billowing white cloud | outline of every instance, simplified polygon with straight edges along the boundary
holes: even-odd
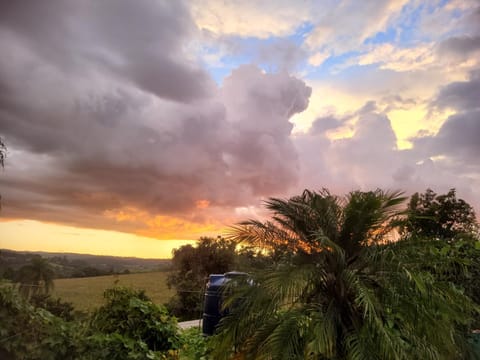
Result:
[[[292,126],[288,119],[307,108],[310,90],[304,82],[285,73],[267,74],[255,66],[241,66],[225,79],[223,87],[218,87],[204,70],[189,60],[182,47],[189,39],[185,32],[195,28],[189,14],[180,4],[144,3],[138,6],[127,1],[113,3],[107,10],[105,3],[88,2],[50,9],[62,18],[71,18],[72,12],[77,16],[73,24],[65,24],[65,30],[52,39],[49,25],[38,19],[36,24],[19,21],[29,16],[13,4],[6,9],[10,16],[20,20],[0,25],[0,46],[7,53],[0,61],[0,133],[11,149],[8,168],[1,180],[5,217],[21,217],[86,226],[116,228],[131,231],[142,231],[138,226],[161,228],[158,224],[170,217],[182,218],[173,222],[182,234],[189,229],[190,223],[205,224],[221,211],[226,219],[235,207],[247,206],[261,197],[282,193],[297,182],[298,157],[290,138]],[[46,52],[45,47],[57,48],[55,52]],[[134,22],[130,25],[124,25],[127,17]]]
[[[336,192],[341,193],[360,188],[366,190],[374,188],[400,189],[409,193],[421,191],[429,187],[443,193],[453,186],[457,188],[460,196],[464,197],[478,209],[480,203],[478,157],[480,153],[476,139],[478,138],[478,110],[449,118],[437,136],[428,137],[416,141],[413,148],[406,150],[398,150],[397,141],[389,117],[371,102],[354,113],[341,116],[331,116],[317,119],[308,133],[297,135],[295,143],[299,153],[302,187],[318,189],[326,186]],[[349,138],[333,139],[327,135],[330,130],[352,120],[355,117],[353,135]]]

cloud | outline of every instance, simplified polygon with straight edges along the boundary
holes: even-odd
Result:
[[[186,59],[182,46],[196,29],[188,11],[180,2],[158,2],[150,0],[137,4],[124,0],[113,2],[96,2],[54,1],[43,4],[32,4],[21,0],[17,2],[3,4],[0,10],[3,16],[1,29],[4,41],[12,41],[17,44],[2,44],[2,47],[10,45],[25,48],[50,65],[58,67],[69,72],[94,71],[114,73],[121,81],[132,83],[143,90],[164,98],[176,101],[191,101],[197,98],[207,96],[213,89],[213,82],[205,71]]]
[[[442,157],[448,161],[455,164],[457,171],[462,171],[475,173],[479,171],[478,159],[480,155],[480,143],[478,140],[480,136],[480,104],[478,100],[478,95],[480,92],[480,77],[477,70],[470,75],[469,81],[455,82],[451,83],[441,88],[437,96],[431,103],[432,108],[448,108],[452,109],[456,112],[449,116],[443,124],[436,136],[427,136],[416,140],[417,146],[424,151],[430,152],[433,156]]]
[[[480,50],[480,35],[476,36],[465,35],[459,36],[451,37],[441,42],[438,47],[438,50],[441,55],[445,55],[454,57],[456,59],[462,58],[464,59],[469,57]]]
[[[453,82],[443,87],[434,101],[432,105],[439,108],[444,108],[449,107],[461,112],[478,109],[480,108],[479,93],[480,95],[480,71],[476,71],[471,73],[469,81]]]
[[[372,51],[358,57],[350,62],[353,64],[364,65],[379,64],[380,69],[385,69],[397,71],[397,72],[408,71],[423,69],[435,63],[435,58],[431,46],[425,45],[419,46],[412,48],[401,48],[395,47],[391,44],[387,43],[374,47]]]
[[[192,13],[198,28],[207,30],[219,35],[265,38],[273,36],[284,36],[292,34],[298,27],[311,18],[314,4],[314,1],[304,1],[300,7],[288,0],[276,1],[264,1],[260,2],[248,1],[234,1],[224,2],[212,0],[196,0],[191,3]]]
[[[289,1],[264,1],[260,2],[244,1],[223,2],[207,0],[199,0],[193,2],[191,6],[193,18],[200,29],[206,30],[220,36],[267,39],[277,37],[285,37],[296,33],[306,26],[310,28],[304,39],[305,51],[311,52],[309,62],[314,66],[318,66],[333,53],[337,55],[359,48],[365,40],[385,30],[399,15],[407,0],[390,0],[380,3],[373,1],[368,1],[360,3],[350,0],[341,2],[307,0],[300,4]]]
[[[480,113],[480,109],[476,109],[468,112],[456,114],[449,117],[440,130],[437,136],[429,139],[429,146],[434,154],[439,155],[443,155],[455,158],[455,163],[460,167],[465,169],[475,167],[480,171],[480,166],[477,161],[480,155],[480,144],[479,140],[480,134],[480,125],[479,121]],[[420,139],[423,142],[427,139]]]
[[[9,6],[8,13],[14,21],[2,23],[0,30],[0,45],[6,55],[0,61],[0,129],[11,150],[8,167],[1,179],[4,210],[2,215],[7,218],[26,218],[91,227],[113,229],[157,236],[171,236],[174,228],[178,229],[177,236],[193,236],[195,225],[200,232],[220,228],[224,220],[235,216],[234,208],[256,203],[258,198],[281,193],[297,183],[298,158],[290,137],[292,126],[288,119],[307,108],[310,90],[303,82],[285,73],[267,74],[254,66],[241,66],[226,79],[220,89],[205,71],[192,61],[184,49],[191,39],[189,33],[197,30],[182,4],[149,2],[133,5],[129,2],[101,3],[91,2],[71,3],[51,9],[55,17],[67,19],[61,32],[52,31],[53,18],[49,24],[22,9],[20,2]],[[127,25],[123,19],[132,19]]]
[[[412,42],[402,41],[407,31],[402,27],[392,42],[372,41],[378,33],[390,29],[405,17],[415,17],[418,5],[401,1],[323,3],[264,2],[259,5],[248,2],[229,3],[202,1],[193,3],[145,1],[140,4],[128,2],[61,1],[26,5],[22,0],[0,4],[0,134],[9,147],[9,161],[0,178],[4,218],[27,218],[86,227],[111,229],[165,238],[195,237],[200,233],[212,233],[244,216],[259,216],[258,203],[267,196],[287,196],[303,189],[328,187],[337,192],[378,187],[419,191],[431,186],[442,192],[455,185],[463,196],[480,205],[478,170],[478,95],[478,33],[473,6],[447,5],[437,11],[459,12],[460,31],[451,27],[434,39],[422,33],[414,22]],[[228,61],[228,55],[243,56],[252,49],[251,60],[276,73],[265,72],[255,65],[229,63],[219,86],[205,67],[208,53],[219,67]],[[346,51],[360,64],[333,74],[320,68],[312,79],[308,71],[326,60],[339,66],[336,56]],[[399,143],[409,140],[410,148],[399,148]],[[430,17],[436,14],[437,3],[432,4]],[[263,38],[257,44],[248,36]],[[304,77],[290,75],[293,69]]]
[[[314,21],[315,27],[306,39],[305,43],[311,49],[320,49],[329,53],[337,55],[360,48],[364,41],[380,32],[385,31],[389,24],[399,13],[407,2],[404,0],[390,0],[379,3],[374,1],[366,1],[361,3],[354,1],[345,1],[329,7],[319,5],[317,10],[316,17]]]
[[[327,52],[315,52],[314,54],[309,57],[308,62],[313,66],[319,66],[323,64],[325,60],[329,58],[330,56],[331,55]]]
[[[257,50],[258,54],[255,60],[261,63],[268,64],[267,66],[277,71],[287,71],[291,72],[295,71],[298,66],[305,61],[306,51],[293,41],[286,39],[279,39],[267,44],[263,45]]]
[[[375,103],[370,102],[353,112],[337,115],[333,114],[317,119],[307,133],[296,135],[295,145],[298,150],[300,162],[300,184],[305,188],[317,189],[328,187],[335,192],[342,193],[361,188],[367,190],[378,187],[386,189],[402,189],[408,194],[428,188],[435,188],[441,193],[455,186],[460,194],[478,208],[480,201],[478,170],[478,158],[480,151],[477,140],[480,135],[478,123],[479,110],[449,117],[437,134],[414,139],[412,149],[400,150],[397,146],[397,138],[389,118]],[[336,139],[329,135],[332,128],[344,125],[347,121],[353,128],[352,136]]]

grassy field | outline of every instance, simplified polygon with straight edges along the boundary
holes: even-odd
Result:
[[[169,289],[166,284],[167,272],[151,272],[147,273],[141,273],[103,276],[83,278],[59,279],[55,280],[55,286],[52,296],[59,297],[63,300],[73,303],[77,310],[90,311],[103,304],[103,294],[104,290],[115,285],[129,287],[146,290],[146,294],[151,298],[154,303],[161,304],[166,303],[175,292]]]

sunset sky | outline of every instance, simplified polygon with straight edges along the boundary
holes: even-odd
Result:
[[[476,0],[281,1],[147,0],[84,1],[54,0],[37,1],[17,0],[0,2],[0,135],[8,149],[4,170],[0,170],[0,248],[118,255],[156,258],[169,257],[172,249],[204,235],[216,235],[242,219],[263,217],[262,201],[272,196],[287,197],[308,189],[328,188],[338,195],[352,190],[399,189],[409,194],[429,187],[442,194],[452,187],[480,213],[480,3]]]

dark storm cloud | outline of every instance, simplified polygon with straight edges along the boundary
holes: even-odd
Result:
[[[432,109],[438,108],[442,109],[449,108],[457,112],[453,115],[449,116],[440,129],[437,135],[433,136],[428,136],[417,139],[415,143],[419,150],[429,153],[433,156],[446,156],[454,159],[459,169],[462,168],[465,170],[479,167],[480,163],[478,160],[480,154],[480,73],[477,69],[471,73],[468,81],[450,83],[442,88],[431,104]]]
[[[445,123],[441,127],[437,135],[419,138],[414,141],[416,147],[419,151],[432,157],[439,156],[444,156],[454,160],[451,166],[455,166],[455,171],[459,174],[463,172],[467,173],[471,171],[476,171],[480,170],[480,109],[478,108],[473,110],[462,112],[449,116]]]
[[[469,81],[459,82],[453,82],[442,88],[433,103],[433,105],[440,108],[444,108],[448,107],[456,109],[458,111],[463,112],[480,108],[480,71],[472,73]]]
[[[298,158],[290,137],[292,126],[290,117],[306,108],[311,90],[303,82],[284,73],[267,75],[255,66],[240,67],[218,88],[207,74],[190,61],[185,49],[195,29],[187,11],[178,2],[66,2],[43,2],[36,15],[36,2],[17,2],[2,6],[9,19],[0,25],[0,47],[4,55],[0,60],[0,133],[10,147],[10,161],[1,179],[5,217],[28,218],[85,226],[135,231],[140,224],[115,220],[115,212],[132,209],[152,215],[170,215],[201,223],[209,209],[200,214],[196,208],[198,200],[204,200],[214,209],[223,209],[224,214],[232,214],[234,206],[247,206],[260,197],[281,193],[298,181]]]
[[[438,134],[433,140],[433,148],[440,154],[454,155],[466,165],[470,164],[480,167],[480,109],[476,109],[471,111],[450,116],[440,130]]]
[[[459,57],[467,57],[476,51],[480,50],[480,36],[475,36],[463,35],[465,36],[453,37],[449,38],[445,40],[439,44],[438,49],[440,55],[451,55]]]
[[[336,116],[332,115],[326,115],[328,116],[323,116],[316,119],[312,124],[311,128],[309,129],[309,133],[313,135],[318,134],[324,133],[325,131],[335,129],[341,126],[344,120],[345,119],[337,119]]]
[[[137,3],[125,0],[115,1],[51,1],[41,2],[20,0],[11,2],[3,2],[0,9],[1,28],[7,32],[13,32],[19,41],[45,61],[67,72],[82,71],[82,66],[90,69],[94,67],[104,72],[109,70],[126,81],[131,81],[137,86],[158,96],[178,101],[189,101],[208,95],[213,88],[213,82],[204,71],[185,59],[182,52],[182,46],[194,30],[194,25],[186,8],[179,2],[167,2],[148,0]]]

